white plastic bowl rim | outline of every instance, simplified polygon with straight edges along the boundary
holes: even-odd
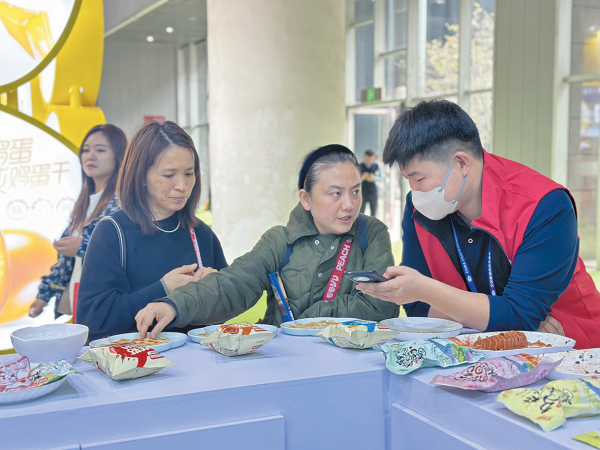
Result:
[[[27,327],[16,330],[11,333],[11,337],[12,337],[21,341],[31,342],[40,340],[41,341],[47,341],[50,339],[60,339],[79,335],[90,332],[88,326],[77,324],[48,324],[37,327]]]

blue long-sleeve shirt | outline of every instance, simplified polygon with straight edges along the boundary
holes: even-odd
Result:
[[[462,220],[457,212],[450,216],[455,225],[458,241],[471,272],[478,292],[488,295],[490,310],[489,322],[486,331],[525,330],[536,330],[552,309],[552,305],[568,287],[576,267],[579,251],[576,216],[572,203],[566,191],[558,190],[550,193],[541,200],[533,214],[524,234],[522,243],[517,251],[507,280],[495,280],[498,295],[490,295],[487,259],[490,235],[483,230],[473,229]],[[409,192],[402,224],[403,232],[403,252],[401,265],[413,268],[425,276],[432,277],[418,239],[412,214],[414,209],[411,194]],[[421,302],[415,302],[403,306],[409,316],[427,316],[431,305]],[[451,227],[450,221],[446,226]]]
[[[153,236],[143,236],[139,225],[131,221],[124,212],[120,211],[112,216],[120,225],[124,233],[127,259],[125,271],[121,264],[119,252],[120,246],[116,230],[113,224],[107,221],[100,222],[96,227],[91,238],[83,266],[77,304],[77,322],[90,327],[89,339],[92,340],[111,335],[136,331],[135,315],[148,304],[166,295],[165,289],[160,280],[170,271],[181,266],[198,263],[189,230],[183,227],[172,233],[157,231]],[[208,226],[201,222],[195,229],[203,265],[220,270],[227,265],[219,240]],[[174,230],[178,223],[178,216],[174,215],[157,223],[162,230]]]

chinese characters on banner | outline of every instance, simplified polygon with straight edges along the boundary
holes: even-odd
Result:
[[[81,189],[81,170],[78,157],[60,141],[42,130],[0,110],[0,188],[0,229],[22,229],[37,232],[52,241],[59,238],[66,225],[76,199]]]
[[[32,164],[32,157],[33,139],[29,138],[21,138],[10,141],[6,140],[0,140],[0,194],[6,194],[11,190],[30,186],[35,187],[49,186],[51,176],[56,178],[55,181],[60,184],[63,174],[69,171],[68,167],[69,161],[56,162],[52,164],[47,163],[43,164]]]

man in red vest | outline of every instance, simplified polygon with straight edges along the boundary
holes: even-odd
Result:
[[[402,174],[408,179],[411,187],[403,220],[403,257],[401,266],[388,268],[384,276],[393,280],[377,284],[358,284],[356,288],[373,297],[403,305],[409,316],[424,316],[450,319],[481,331],[536,330],[563,335],[577,340],[576,348],[600,347],[600,296],[579,255],[579,244],[575,203],[567,189],[526,166],[488,153],[482,148],[477,128],[469,116],[456,104],[442,100],[421,103],[400,115],[391,130],[384,150],[383,161],[388,164],[398,163]]]

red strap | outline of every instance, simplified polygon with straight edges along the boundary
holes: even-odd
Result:
[[[323,299],[323,301],[327,302],[335,298],[337,292],[341,283],[342,276],[347,263],[347,259],[352,245],[352,239],[348,239],[343,243],[339,253],[337,259],[334,269],[328,283]]]
[[[74,286],[73,292],[72,315],[72,323],[76,325],[76,313],[77,301],[79,285],[81,283],[77,282],[76,282]]]
[[[190,233],[197,259],[198,263],[198,268],[203,267],[202,265],[202,261],[196,236],[194,228],[190,226],[189,229]]]

